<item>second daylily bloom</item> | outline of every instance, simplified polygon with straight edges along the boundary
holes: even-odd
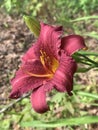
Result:
[[[40,35],[36,43],[32,45],[32,46],[23,57],[22,59],[22,63],[20,69],[16,72],[16,76],[11,80],[12,87],[13,85],[12,91],[10,95],[10,98],[18,98],[28,91],[32,91],[31,98],[32,107],[39,113],[43,113],[50,109],[49,108],[48,104],[47,106],[46,97],[46,92],[50,91],[54,88],[59,91],[62,92],[66,92],[70,95],[72,94],[71,92],[73,88],[73,76],[77,69],[77,65],[75,61],[71,56],[71,55],[77,51],[86,47],[84,43],[84,39],[81,36],[77,35],[71,35],[63,37],[62,36],[63,31],[61,26],[59,27],[50,26],[46,24],[42,23],[41,24],[41,28]]]

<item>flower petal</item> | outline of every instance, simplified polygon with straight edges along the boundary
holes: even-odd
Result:
[[[26,62],[23,64],[22,64],[21,68],[25,73],[28,72],[32,73],[33,74],[39,74],[37,75],[46,74],[47,73],[42,64],[40,60],[32,59],[34,60],[30,60]]]
[[[42,23],[41,24],[41,30],[40,34],[39,41],[41,45],[41,49],[46,52],[48,56],[52,56],[56,58],[58,58],[58,54],[60,49],[61,43],[62,28],[61,26],[59,27],[55,27]]]
[[[36,43],[33,43],[33,45],[26,53],[23,57],[22,60],[22,62],[25,62],[32,59],[40,59],[40,54],[41,56],[40,52],[42,49],[43,53],[45,51],[47,55],[49,55],[57,57],[60,49],[61,41],[61,37],[60,39],[62,32],[62,26],[56,27],[51,26],[43,23],[41,23],[41,29],[39,38]]]
[[[49,108],[46,101],[46,91],[44,90],[44,86],[43,86],[39,87],[39,88],[34,90],[31,96],[31,100],[32,106],[36,112],[41,113],[43,113],[49,110]]]
[[[59,91],[62,92],[67,91],[70,96],[71,94],[71,92],[73,88],[73,74],[76,72],[77,66],[76,62],[72,59],[73,58],[69,56],[64,53],[62,53],[59,66],[55,73],[54,77],[53,78],[52,83],[55,84],[55,88]]]
[[[39,42],[35,42],[37,43],[33,43],[32,47],[30,47],[30,49],[26,52],[22,58],[22,62],[24,63],[24,62],[34,59],[40,59],[40,49]]]
[[[30,61],[25,63],[24,66],[17,71],[15,78],[14,77],[11,81],[11,83],[13,87],[12,91],[10,95],[10,98],[17,98],[21,96],[22,94],[34,89],[35,88],[36,88],[43,84],[43,81],[47,79],[44,77],[36,77],[32,76],[26,72],[30,71],[28,72],[32,73],[37,74],[44,74],[45,72],[45,71],[41,63],[39,62],[41,61],[35,60],[34,61]]]
[[[71,55],[77,51],[81,49],[86,48],[86,45],[85,45],[83,37],[82,37],[78,35],[70,35],[62,38],[62,42],[61,49],[65,50],[69,55]]]

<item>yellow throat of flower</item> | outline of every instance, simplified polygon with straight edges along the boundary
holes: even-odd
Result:
[[[57,60],[53,57],[51,57],[47,56],[46,52],[43,52],[41,49],[40,54],[41,52],[40,60],[46,72],[46,74],[35,74],[26,70],[25,71],[22,67],[20,68],[24,71],[23,72],[31,76],[39,78],[52,78],[59,64]]]
[[[46,52],[41,50],[40,52],[41,54],[40,58],[41,62],[45,69],[47,73],[52,75],[52,78],[59,64],[58,62],[54,57],[50,56],[47,55]]]

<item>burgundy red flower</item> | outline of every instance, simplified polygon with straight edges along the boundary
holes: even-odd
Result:
[[[47,104],[46,97],[46,93],[51,91],[54,88],[60,92],[66,92],[70,95],[72,94],[71,92],[73,88],[73,76],[77,69],[77,65],[75,61],[72,57],[71,55],[77,51],[86,47],[84,43],[84,38],[78,35],[71,35],[63,37],[62,36],[63,31],[61,26],[59,27],[50,26],[46,24],[42,23],[41,24],[41,28],[40,35],[38,39],[26,53],[23,57],[20,69],[17,71],[15,77],[11,80],[12,88],[13,86],[12,91],[10,95],[10,98],[18,98],[22,96],[25,92],[32,91],[31,98],[32,107],[33,107],[35,111],[39,113],[43,113],[49,110],[49,106]]]

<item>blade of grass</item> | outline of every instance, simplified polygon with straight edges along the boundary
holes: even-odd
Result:
[[[87,36],[98,39],[98,34],[96,33],[87,33],[82,35]]]
[[[71,22],[76,22],[84,20],[97,19],[98,19],[98,16],[94,15],[95,16],[90,16],[82,17],[69,21]]]
[[[73,118],[67,119],[58,119],[57,121],[45,122],[37,120],[36,120],[29,122],[21,122],[21,124],[19,124],[23,127],[37,127],[52,128],[66,126],[80,125],[85,124],[97,123],[98,121],[98,116],[84,116],[82,117]]]
[[[89,93],[85,92],[79,91],[76,93],[81,96],[84,96],[96,99],[98,99],[98,95],[96,94]]]

